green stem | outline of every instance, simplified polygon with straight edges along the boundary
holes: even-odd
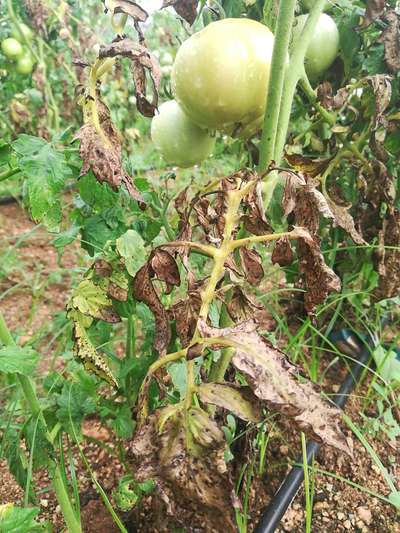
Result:
[[[258,169],[260,173],[266,170],[274,155],[275,144],[279,119],[279,114],[282,97],[285,73],[285,66],[287,62],[288,52],[295,11],[297,0],[286,0],[280,3],[276,28],[270,75],[270,79],[267,94],[267,99],[262,136],[260,146],[260,160]]]
[[[276,132],[276,138],[274,144],[274,149],[273,158],[278,166],[282,159],[289,126],[292,105],[297,85],[304,73],[304,63],[305,55],[316,25],[321,14],[326,4],[326,0],[316,0],[314,6],[310,12],[305,25],[297,41],[290,58],[289,65],[285,68],[284,89],[280,105],[278,126]],[[279,178],[278,173],[269,173],[269,178],[264,187],[264,204],[267,208],[270,201],[274,190]],[[280,40],[284,37],[276,34],[275,39]],[[269,83],[275,83],[273,79]],[[281,2],[282,6],[287,3]],[[281,22],[281,29],[283,26],[283,22]]]
[[[75,515],[69,496],[62,478],[60,467],[54,460],[50,460],[49,469],[52,479],[52,483],[68,529],[69,533],[82,533],[82,529]],[[31,413],[33,417],[38,417],[46,429],[46,435],[55,453],[54,444],[50,438],[50,434],[37,396],[30,378],[21,374],[17,374],[17,378],[23,391],[25,399],[29,407]],[[3,315],[0,310],[0,342],[6,346],[17,346],[5,322]]]
[[[7,179],[20,172],[21,172],[20,168],[19,167],[15,167],[17,168],[10,169],[1,173],[0,174],[0,182],[1,182]]]
[[[221,355],[218,361],[215,362],[212,366],[209,375],[209,382],[223,382],[225,374],[228,368],[235,351],[232,347],[226,347],[221,350]],[[220,327],[227,327],[232,325],[232,321],[227,310],[227,308],[224,304],[221,309],[220,318],[220,322],[219,320]]]
[[[130,314],[127,319],[127,328],[126,351],[126,358],[129,363],[135,356],[135,344],[136,340],[135,335],[135,329],[134,316]],[[132,398],[134,397],[134,393],[132,384],[133,378],[132,374],[133,370],[131,367],[127,374],[125,383],[126,389],[126,395],[128,399],[129,403],[132,403]]]

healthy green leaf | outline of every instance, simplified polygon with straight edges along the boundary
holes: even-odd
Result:
[[[9,346],[0,349],[0,372],[7,374],[21,374],[29,377],[33,372],[39,359],[39,354],[29,347]]]
[[[57,231],[62,218],[59,194],[63,189],[66,180],[71,177],[72,173],[62,152],[58,151],[49,143],[43,139],[24,134],[11,144],[18,156],[18,163],[26,179],[29,206],[32,216],[36,222],[42,222],[51,231]]]
[[[129,229],[121,237],[116,240],[116,247],[119,253],[125,260],[126,267],[129,274],[134,277],[138,271],[146,261],[147,255],[144,241],[140,235],[135,230]]]
[[[38,508],[21,508],[16,506],[12,503],[8,503],[0,506],[0,533],[35,533],[40,531],[44,531],[44,527],[35,520],[36,516],[40,513]]]

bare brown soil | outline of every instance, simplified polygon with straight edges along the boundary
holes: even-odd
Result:
[[[18,335],[21,344],[44,329],[55,313],[63,310],[68,297],[72,276],[71,268],[79,264],[80,258],[78,248],[73,246],[64,255],[60,265],[48,234],[39,229],[24,238],[14,250],[15,259],[13,268],[0,282],[0,306],[12,331]],[[399,517],[392,506],[337,479],[317,473],[313,512],[312,531],[318,533],[400,533]],[[250,495],[250,532],[260,513],[282,481],[291,464],[299,454],[299,434],[287,423],[281,420],[271,437],[268,445],[266,459],[267,470],[263,477],[253,483]],[[388,488],[379,470],[361,444],[353,435],[354,455],[353,459],[325,447],[319,456],[317,467],[333,473],[384,496],[388,496]],[[97,478],[109,496],[124,471],[118,459],[117,447],[106,427],[102,428],[96,420],[87,420],[84,425],[85,438],[82,448]],[[75,456],[84,528],[85,533],[112,533],[118,530],[96,493],[89,475],[76,451]],[[18,205],[0,206],[0,253],[2,254],[35,227]],[[57,533],[63,531],[61,513],[50,487],[49,479],[45,473],[39,472],[35,474],[35,486],[44,491],[40,493],[41,518],[52,522]],[[400,448],[383,440],[370,441],[386,468],[400,484]],[[277,532],[303,533],[304,529],[304,492],[301,491],[287,512]],[[23,493],[10,474],[6,462],[0,461],[0,504],[9,502],[22,503]],[[147,501],[148,506],[135,516],[136,524],[131,521],[129,531],[157,533],[152,525],[151,502]],[[356,423],[363,424],[359,413],[361,406],[360,399],[367,389],[365,384],[348,402],[346,412]],[[328,388],[342,379],[336,371],[328,376]],[[40,366],[40,371],[45,372],[52,355],[50,349]],[[350,438],[351,431],[344,428]]]

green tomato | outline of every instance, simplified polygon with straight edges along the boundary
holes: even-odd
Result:
[[[33,71],[34,62],[29,54],[27,54],[17,60],[16,67],[16,72],[20,74],[29,74]]]
[[[14,60],[19,58],[23,56],[24,52],[23,48],[20,42],[13,38],[7,38],[1,42],[1,48],[5,56],[9,58]]]
[[[185,168],[198,164],[209,156],[214,148],[215,138],[210,135],[204,130],[200,128],[189,119],[175,100],[171,100],[161,105],[159,109],[159,114],[152,118],[151,131],[151,136],[155,145],[167,163],[174,164],[180,167]]]
[[[306,52],[305,61],[305,69],[308,76],[312,81],[318,79],[331,65],[337,56],[339,51],[339,32],[335,22],[329,15],[322,13],[318,21]],[[296,41],[299,37],[305,25],[308,15],[304,14],[297,17],[293,32],[294,47],[296,45]]]
[[[12,29],[11,33],[12,37],[16,39],[17,40],[22,40],[22,35],[21,37],[20,31],[21,31],[26,40],[30,41],[33,37],[33,31],[25,24],[21,22],[19,24],[19,30],[15,25]]]
[[[230,131],[254,121],[264,113],[274,39],[273,35],[267,27],[255,20],[227,18],[210,24],[184,42],[178,51],[172,73],[172,87],[175,98],[189,117],[200,127]]]

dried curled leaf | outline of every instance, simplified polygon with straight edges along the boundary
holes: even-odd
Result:
[[[293,252],[290,244],[290,240],[286,237],[282,237],[275,242],[274,248],[272,253],[271,260],[273,264],[277,264],[282,267],[291,265],[293,261]]]
[[[135,21],[140,22],[144,22],[148,19],[148,14],[142,7],[132,0],[103,0],[106,8],[106,10],[110,10],[113,14],[117,14],[122,13],[131,16]]]
[[[243,247],[240,247],[240,256],[242,261],[242,265],[246,276],[247,281],[254,286],[258,286],[264,277],[264,271],[262,265],[262,260],[260,254],[256,250]]]
[[[346,231],[351,237],[356,244],[362,245],[366,244],[366,242],[357,230],[355,226],[355,223],[353,218],[349,212],[349,207],[346,207],[338,205],[331,200],[328,200],[328,204],[330,209],[334,216],[334,220],[336,224]]]
[[[221,329],[209,327],[203,320],[199,324],[199,330],[204,337],[214,337],[223,338],[231,342],[234,353],[232,363],[238,371],[244,374],[255,395],[263,401],[272,409],[280,412],[285,416],[292,417],[302,430],[309,433],[314,439],[337,448],[351,455],[349,446],[339,427],[341,411],[322,398],[312,383],[299,381],[300,370],[288,360],[286,355],[257,333],[257,324],[251,320],[230,328]]]
[[[158,89],[161,79],[160,69],[156,59],[145,46],[129,38],[123,38],[113,42],[113,43],[100,49],[99,56],[101,58],[122,56],[131,59],[132,71],[136,91],[135,94],[137,103],[137,107],[140,113],[147,117],[153,117],[157,108],[158,102]],[[150,102],[147,98],[146,73],[149,74],[152,84],[152,99]]]
[[[196,18],[197,14],[197,10],[198,0],[163,0],[162,8],[165,8],[171,6],[175,9],[176,13],[179,15],[191,25],[193,24]]]
[[[150,260],[150,264],[155,276],[161,281],[165,282],[167,286],[166,294],[169,294],[171,291],[173,286],[180,286],[180,276],[179,272],[178,267],[175,260],[171,254],[164,250],[157,248],[152,254]]]
[[[230,411],[243,420],[254,422],[259,422],[261,418],[259,406],[257,401],[247,388],[243,387],[238,387],[230,383],[203,383],[196,389],[202,402],[216,405]]]
[[[189,519],[191,527],[206,531],[225,531],[234,533],[236,529],[233,517],[233,485],[224,460],[225,442],[221,431],[213,420],[209,418],[205,412],[198,408],[192,408],[189,414],[189,427],[185,426],[184,416],[169,413],[165,417],[162,409],[149,417],[146,424],[140,428],[130,445],[129,455],[136,480],[141,481],[151,478],[155,480],[157,488],[156,490],[157,506],[166,501],[166,509],[163,515],[163,527],[172,530],[175,522],[186,528]],[[197,454],[190,453],[187,445],[195,445]],[[160,421],[164,422],[161,433],[160,429]]]
[[[386,74],[378,74],[373,76],[369,76],[365,78],[371,85],[374,92],[375,100],[375,109],[373,126],[373,130],[375,130],[380,126],[385,126],[387,122],[386,118],[384,114],[390,102],[392,93],[391,77]]]
[[[331,161],[332,161],[333,157],[320,159],[313,159],[305,157],[301,155],[295,154],[289,154],[285,153],[285,158],[292,167],[297,171],[307,175],[308,177],[313,178],[317,176],[322,174],[326,169]]]
[[[385,9],[386,1],[384,0],[367,0],[367,6],[365,16],[360,28],[363,29],[367,27],[375,20],[381,17]]]
[[[386,216],[383,222],[383,227],[379,234],[379,250],[378,261],[379,283],[375,293],[378,299],[391,298],[397,296],[400,292],[400,211],[396,209],[392,209]]]
[[[183,347],[187,347],[191,340],[196,330],[196,326],[201,304],[201,297],[199,291],[195,290],[189,292],[185,300],[181,300],[177,302],[171,307],[169,311],[176,323],[176,330]]]
[[[161,302],[152,282],[152,279],[154,275],[150,262],[147,262],[137,273],[133,282],[133,292],[134,298],[138,301],[143,302],[149,307],[153,314],[155,319],[155,332],[154,347],[158,352],[160,356],[165,354],[171,338],[171,334],[169,325],[167,312]]]
[[[400,30],[400,20],[398,14],[393,10],[387,10],[385,13],[383,18],[387,25],[381,36],[380,41],[383,42],[385,51],[385,60],[390,72],[394,73],[394,74],[400,71],[400,42],[399,38]]]
[[[124,184],[130,196],[139,202],[143,202],[142,196],[136,188],[131,177],[125,171],[122,164],[121,145],[120,137],[111,120],[108,108],[98,99],[97,102],[101,110],[99,117],[100,132],[91,120],[87,122],[83,125],[75,136],[73,140],[80,140],[80,146],[79,152],[83,162],[80,174],[82,176],[92,169],[94,175],[100,183],[107,183],[112,189],[117,190]]]

